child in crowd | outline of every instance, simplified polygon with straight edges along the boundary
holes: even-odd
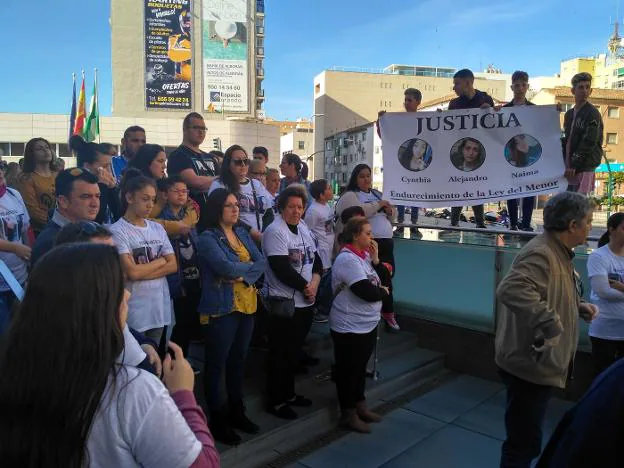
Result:
[[[129,303],[128,322],[129,326],[160,343],[164,328],[171,323],[171,302],[166,276],[177,271],[177,264],[173,248],[163,227],[157,223],[146,219],[153,207],[156,196],[156,185],[154,181],[133,171],[128,171],[124,177],[121,190],[123,217],[111,226],[110,230],[113,234],[113,239],[121,257],[122,264],[127,280],[126,286],[131,293]]]
[[[178,221],[187,224],[190,229],[189,233],[172,234],[167,232],[177,260],[177,271],[167,277],[170,293],[174,303],[174,309],[176,320],[171,339],[180,346],[186,357],[190,342],[196,331],[199,332],[198,306],[201,294],[200,277],[197,258],[196,243],[197,232],[195,228],[199,218],[199,211],[195,202],[189,203],[189,191],[185,182],[178,176],[173,176],[158,181],[159,197],[163,201],[162,209],[157,215],[159,220]]]
[[[333,191],[331,185],[324,179],[320,179],[310,183],[310,194],[314,199],[306,211],[304,216],[304,220],[309,229],[310,229],[317,244],[318,251],[322,262],[324,273],[331,268],[332,252],[334,241],[334,212],[327,202],[333,199]],[[317,311],[313,320],[318,323],[327,323],[328,317],[319,311]]]

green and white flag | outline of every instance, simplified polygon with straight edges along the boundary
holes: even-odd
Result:
[[[100,134],[99,119],[99,113],[97,93],[97,71],[96,69],[94,79],[93,93],[91,99],[89,112],[83,132],[83,137],[87,142],[92,142],[99,138]]]

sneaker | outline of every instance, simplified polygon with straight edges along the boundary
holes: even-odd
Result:
[[[315,314],[313,319],[314,323],[328,323],[328,315],[322,313],[317,311]]]
[[[396,318],[395,314],[382,314],[382,316],[388,328],[395,331],[400,331],[400,327],[396,320]]]
[[[287,405],[298,407],[308,407],[312,406],[312,401],[309,399],[301,395],[296,395],[290,399],[286,401]]]
[[[404,226],[399,226],[394,230],[394,234],[396,235],[403,234],[404,230]]]
[[[297,414],[288,404],[284,403],[276,406],[271,406],[267,407],[267,411],[271,414],[281,419],[290,420],[294,420],[298,418]]]
[[[511,225],[509,229],[512,231],[518,231],[518,226],[516,225]]]

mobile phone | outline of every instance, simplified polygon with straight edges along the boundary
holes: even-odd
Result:
[[[616,273],[609,273],[608,275],[608,279],[610,280],[617,281],[621,281],[620,275]]]

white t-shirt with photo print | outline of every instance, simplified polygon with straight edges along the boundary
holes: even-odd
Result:
[[[273,256],[288,256],[293,269],[303,277],[307,282],[311,281],[315,256],[317,249],[312,234],[303,221],[297,225],[298,234],[293,233],[280,215],[275,219],[262,235],[262,248],[265,258]],[[295,307],[301,308],[313,305],[307,302],[301,292],[287,286],[278,279],[270,267],[265,271],[267,295],[288,298],[294,297]]]
[[[20,193],[13,189],[7,187],[7,191],[0,199],[0,239],[13,243],[25,244],[26,234],[30,224],[30,218]],[[27,278],[27,263],[15,254],[10,252],[0,251],[0,260],[4,261],[19,283],[23,285]],[[0,292],[5,292],[11,289],[0,274]]]
[[[322,204],[314,200],[306,211],[304,220],[307,226],[311,231],[318,244],[318,251],[323,265],[323,269],[329,269],[331,266],[333,245],[335,236],[334,231],[334,210],[327,204]]]
[[[245,223],[257,230],[262,231],[263,226],[262,222],[262,218],[266,210],[272,208],[273,204],[272,197],[261,182],[254,179],[247,179],[247,182],[240,184],[240,191],[238,196],[240,207],[240,219]],[[225,188],[220,178],[216,178],[212,183],[209,192],[210,193],[219,188]],[[256,208],[256,199],[259,205]],[[258,213],[258,218],[256,218],[256,210]],[[254,197],[254,189],[256,197]],[[258,220],[260,224],[258,227]]]
[[[131,295],[128,305],[128,325],[139,332],[162,327],[171,324],[172,311],[170,294],[166,276],[157,279],[136,281],[127,281],[126,287],[130,290]],[[113,236],[113,240],[120,254],[131,254],[136,264],[145,264],[164,256],[175,253],[164,229],[160,224],[146,219],[146,227],[135,226],[122,218],[110,227]]]
[[[368,280],[377,286],[381,285],[380,280],[371,263],[369,255],[364,259],[347,249],[343,248],[336,258],[331,273],[332,291],[337,292],[339,288],[342,288],[333,301],[329,317],[329,325],[331,330],[340,333],[351,333],[362,334],[371,332],[379,322],[382,305],[382,301],[369,302],[362,299],[353,293],[349,288],[354,284],[363,280]]]
[[[393,238],[393,229],[390,221],[384,211],[379,211],[370,217],[369,220],[374,238],[376,239]],[[378,203],[381,199],[378,193],[373,190],[366,192],[357,190],[356,194],[360,203],[367,204]]]

